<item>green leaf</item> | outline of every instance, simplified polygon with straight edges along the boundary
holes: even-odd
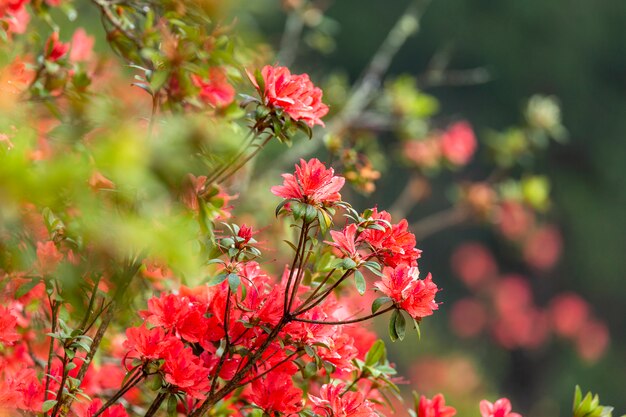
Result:
[[[380,362],[385,358],[386,354],[386,350],[383,340],[378,339],[372,346],[365,356],[365,365],[372,366]]]
[[[212,286],[218,285],[220,284],[227,279],[228,275],[228,274],[225,273],[221,273],[214,277],[210,278],[206,280],[207,285]]]
[[[417,333],[418,339],[421,340],[421,331],[419,323],[414,317],[413,319],[414,325]]]
[[[168,417],[176,417],[177,415],[177,397],[174,395],[170,395],[168,399],[167,405],[167,409]]]
[[[311,346],[307,345],[305,345],[304,348],[306,354],[310,357],[314,357],[315,355],[315,351]]]
[[[364,294],[366,290],[366,282],[363,275],[360,271],[356,270],[354,273],[355,283],[357,290],[361,296]]]
[[[236,293],[236,292],[239,287],[241,283],[241,280],[238,274],[234,273],[230,273],[227,277],[229,286],[232,293]]]
[[[305,217],[306,212],[307,208],[307,205],[298,201],[294,201],[290,205],[294,218],[297,220],[301,218]]]
[[[309,378],[313,376],[317,373],[318,369],[317,365],[315,361],[310,361],[312,362],[307,363],[304,369],[303,370],[303,375],[305,378]]]
[[[281,203],[280,202],[276,208],[275,213],[276,217],[278,217],[279,213],[280,213],[284,206],[292,201],[291,199],[285,199],[287,200],[283,200]]]
[[[398,318],[399,314],[397,309],[393,311],[388,324],[388,332],[391,340],[394,342],[399,339],[399,336],[397,332],[396,322]]]
[[[316,207],[311,205],[306,205],[305,214],[304,213],[304,218],[307,223],[311,223],[316,219],[318,215],[318,211]]]
[[[380,308],[383,305],[393,300],[389,297],[385,296],[377,298],[373,301],[371,309],[372,310],[372,314],[376,313]]]
[[[318,222],[319,222],[322,234],[325,234],[328,230],[332,224],[332,218],[330,214],[324,209],[320,209],[319,211],[318,209]]]
[[[153,92],[154,91],[158,91],[165,83],[168,80],[169,76],[169,71],[157,71],[152,74],[152,76],[150,80],[150,86]]]
[[[573,407],[572,411],[575,413],[577,408],[580,403],[582,399],[582,394],[581,389],[579,385],[576,385],[575,388],[574,399],[573,403]]]
[[[32,290],[35,286],[41,282],[41,278],[33,278],[31,281],[19,287],[19,288],[15,293],[15,299],[20,298]]]
[[[306,134],[309,139],[312,139],[312,135],[313,135],[312,129],[307,123],[303,121],[299,121],[297,124],[297,128]]]
[[[258,88],[261,93],[261,95],[264,95],[265,87],[265,81],[260,70],[256,69],[254,73],[254,77],[256,82],[258,86]]]
[[[399,340],[401,341],[404,339],[406,332],[406,321],[404,317],[404,316],[400,310],[396,310],[394,311],[398,312],[398,316],[395,322],[395,329]]]
[[[349,270],[354,269],[357,265],[355,261],[349,258],[344,258],[338,262],[337,266],[335,267],[340,268],[341,268],[345,270]]]
[[[374,261],[368,261],[363,264],[363,266],[364,266],[373,273],[378,276],[383,276],[381,265]]]
[[[48,400],[44,402],[42,406],[42,412],[46,413],[47,412],[49,411],[56,405],[57,401],[58,400]]]

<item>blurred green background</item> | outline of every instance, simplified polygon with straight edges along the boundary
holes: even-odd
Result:
[[[595,364],[586,364],[579,359],[571,347],[554,342],[539,352],[513,351],[494,352],[493,348],[459,343],[451,347],[446,334],[446,320],[431,320],[425,324],[425,340],[435,332],[442,338],[415,346],[413,342],[391,346],[401,370],[408,367],[412,356],[436,352],[444,354],[471,348],[479,367],[489,376],[492,391],[511,396],[515,409],[527,415],[568,415],[574,383],[599,393],[603,403],[614,405],[618,416],[626,412],[626,302],[626,166],[626,2],[615,0],[525,0],[432,0],[426,9],[419,32],[405,44],[393,61],[389,74],[423,74],[433,56],[443,50],[449,52],[451,69],[487,68],[492,80],[480,85],[430,88],[426,91],[441,100],[441,116],[462,117],[471,121],[479,136],[488,129],[503,129],[520,121],[524,100],[535,94],[555,95],[561,100],[564,125],[569,129],[570,139],[567,144],[553,144],[536,169],[551,177],[554,204],[550,218],[562,229],[565,250],[557,268],[547,276],[533,281],[537,302],[541,303],[542,295],[570,289],[582,295],[592,304],[597,317],[607,322],[611,335],[611,345],[604,357]],[[344,70],[353,81],[357,78],[408,3],[404,1],[342,0],[317,3],[326,6],[335,43],[328,46],[329,54],[320,54],[303,45],[299,50],[295,68],[321,75],[330,70]],[[425,254],[420,269],[432,272],[444,287],[443,300],[455,299],[465,291],[451,276],[449,258],[452,248],[467,238],[482,240],[498,252],[497,243],[480,227],[459,227],[417,243]],[[274,1],[264,1],[254,6],[260,16],[261,30],[274,47],[278,47],[285,19]],[[387,208],[402,189],[407,172],[397,167],[390,167],[378,184],[378,189],[369,201]],[[411,214],[410,221],[436,210],[436,204],[417,207]],[[520,265],[499,258],[502,271],[519,271]]]

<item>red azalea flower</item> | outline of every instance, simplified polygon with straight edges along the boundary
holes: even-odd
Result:
[[[91,60],[93,54],[93,50],[95,39],[93,36],[89,36],[83,28],[78,28],[74,33],[72,37],[71,44],[71,48],[69,58],[71,62],[83,62]]]
[[[43,401],[44,388],[37,377],[37,373],[34,369],[24,368],[12,374],[8,372],[3,373],[0,367],[0,413],[4,410],[3,406],[9,409],[16,409],[35,412],[40,412]]]
[[[456,165],[464,165],[469,162],[475,151],[477,146],[475,135],[470,124],[464,121],[463,121],[452,124],[444,133],[441,138],[441,148],[443,155],[447,160]]]
[[[359,262],[361,258],[357,250],[357,224],[350,224],[340,232],[336,231],[329,231],[334,242],[325,241],[325,243],[337,248],[356,262]]]
[[[200,399],[204,397],[204,393],[210,388],[209,374],[209,370],[203,366],[203,361],[198,357],[194,355],[191,348],[182,348],[182,344],[171,347],[165,353],[165,361],[163,367],[166,382],[175,386],[192,397]]]
[[[208,79],[205,79],[195,74],[192,74],[191,78],[195,86],[200,89],[199,96],[201,100],[215,107],[225,107],[233,101],[235,94],[234,88],[228,83],[224,69],[217,67],[212,67],[209,71]]]
[[[1,343],[7,346],[13,345],[17,341],[20,339],[20,335],[16,331],[17,318],[11,314],[11,311],[7,308],[0,306],[0,343]]]
[[[421,168],[433,168],[438,165],[441,157],[441,144],[437,136],[424,139],[411,140],[404,143],[403,152],[405,157],[416,165]]]
[[[140,327],[130,328],[126,330],[127,339],[123,345],[128,351],[128,357],[139,358],[142,360],[151,360],[160,359],[165,357],[165,352],[173,348],[174,345],[182,345],[182,342],[173,336],[166,336],[165,331],[160,327],[149,329],[144,324]]]
[[[58,249],[53,241],[47,241],[45,242],[37,242],[37,246],[36,253],[38,261],[39,271],[45,274],[51,273],[62,260],[63,259],[63,255]]]
[[[24,7],[28,0],[5,0],[0,2],[0,17],[3,17],[6,12],[14,13],[18,11]]]
[[[413,282],[417,280],[419,275],[419,269],[416,267],[410,267],[403,265],[396,268],[385,267],[383,270],[383,276],[380,282],[375,283],[375,286],[397,304],[404,302],[408,298]]]
[[[323,385],[320,391],[320,397],[310,395],[311,402],[315,405],[314,412],[320,415],[331,417],[339,416],[344,417],[377,417],[378,415],[374,410],[374,404],[364,398],[363,393],[350,391],[344,393],[346,385],[342,383],[337,385],[327,384]]]
[[[411,287],[408,299],[401,303],[400,307],[405,310],[408,314],[417,319],[432,315],[434,310],[438,309],[438,303],[434,301],[435,296],[439,289],[433,281],[430,273],[424,280],[416,280]]]
[[[265,104],[272,107],[281,108],[293,119],[297,121],[303,121],[312,127],[317,124],[324,126],[321,118],[327,114],[329,109],[322,101],[323,91],[319,88],[314,86],[307,74],[297,75],[291,74],[288,68],[284,67],[275,67],[267,65],[261,71],[264,80],[265,88],[262,92],[254,77],[248,74],[252,82],[263,99]]]
[[[206,333],[207,324],[204,315],[206,308],[201,304],[192,302],[189,298],[175,294],[162,294],[160,298],[154,297],[148,301],[148,311],[139,312],[148,322],[156,326],[162,326],[168,331],[174,329],[180,337],[188,341],[195,343]]]
[[[302,408],[302,391],[294,386],[291,378],[288,374],[284,374],[280,372],[271,372],[264,378],[257,379],[250,384],[247,398],[268,414],[277,413],[291,414],[298,413]]]
[[[482,417],[521,417],[520,414],[511,412],[512,409],[510,401],[506,398],[502,398],[493,403],[483,399],[480,403],[480,410]]]
[[[91,417],[103,406],[102,402],[98,397],[89,404],[82,403],[78,403],[74,406],[74,410],[77,416],[78,417]],[[129,417],[126,411],[122,405],[119,404],[108,407],[100,416],[105,417]]]
[[[282,186],[275,186],[271,188],[271,192],[275,195],[287,199],[295,199],[300,200],[305,203],[316,205],[330,205],[335,202],[341,201],[341,196],[339,192],[345,182],[345,178],[338,176],[334,176],[334,170],[331,168],[327,169],[318,159],[314,158],[307,162],[301,159],[300,164],[295,166],[295,175],[289,174],[283,174],[284,181]]]
[[[418,417],[453,417],[456,413],[456,409],[452,407],[445,405],[445,400],[442,394],[437,394],[430,400],[422,395],[420,399],[418,411]]]
[[[391,298],[398,307],[404,310],[412,317],[416,319],[432,315],[434,310],[438,310],[438,303],[434,301],[435,295],[439,290],[433,282],[430,274],[423,280],[418,279],[419,271],[417,267],[410,267],[406,265],[401,265],[395,268],[384,267],[383,272],[383,276],[382,280],[374,285],[386,295]]]
[[[67,53],[70,47],[69,44],[65,43],[59,41],[59,33],[55,31],[48,39],[45,46],[45,56],[47,60],[54,62],[58,61],[61,58]]]
[[[379,211],[374,207],[371,219],[380,220],[379,225],[383,226],[384,230],[370,229],[364,230],[360,236],[360,239],[368,243],[372,248],[377,256],[388,266],[395,267],[402,264],[406,264],[412,266],[417,266],[417,261],[421,255],[421,250],[415,248],[416,242],[415,235],[408,231],[408,222],[404,219],[400,222],[396,224],[391,224],[391,215],[385,211]]]

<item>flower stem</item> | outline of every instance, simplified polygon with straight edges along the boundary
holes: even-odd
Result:
[[[354,319],[342,321],[324,321],[305,319],[294,317],[292,321],[296,321],[315,324],[332,325],[343,325],[356,323],[368,320],[372,318],[376,317],[397,308],[393,305],[370,315]]]

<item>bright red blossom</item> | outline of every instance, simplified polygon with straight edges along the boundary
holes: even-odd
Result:
[[[74,410],[78,417],[91,417],[95,415],[98,410],[103,406],[102,401],[96,397],[90,404],[82,403],[78,403],[74,406]],[[123,406],[119,404],[108,407],[100,416],[105,417],[128,417],[127,413]]]
[[[361,392],[357,392],[349,391],[344,393],[346,385],[342,383],[337,385],[326,384],[321,387],[319,397],[310,395],[311,402],[315,405],[314,412],[319,415],[331,417],[377,417],[378,415],[374,410],[374,404],[367,400]]]
[[[55,31],[48,39],[45,46],[45,55],[47,60],[54,62],[58,61],[61,58],[69,51],[71,45],[59,41],[59,33]]]
[[[214,67],[209,70],[209,74],[208,78],[203,78],[195,74],[191,76],[194,85],[200,89],[199,96],[201,100],[215,107],[223,107],[231,103],[235,96],[235,89],[228,83],[225,72],[222,68]]]
[[[335,176],[332,168],[327,168],[318,159],[314,158],[308,161],[301,159],[300,164],[295,166],[295,174],[283,174],[284,181],[282,186],[275,186],[271,188],[271,192],[275,195],[287,199],[294,199],[299,200],[305,203],[316,205],[330,205],[341,200],[341,196],[339,192],[346,180],[340,176]]]
[[[368,243],[385,265],[395,267],[402,264],[406,264],[412,266],[417,266],[417,261],[421,255],[421,251],[415,247],[416,243],[415,236],[408,229],[408,222],[404,219],[396,224],[391,224],[391,215],[385,211],[379,211],[374,207],[371,219],[378,220],[378,224],[384,228],[384,230],[370,229],[365,229],[359,238]]]
[[[265,86],[264,91],[262,91],[253,76],[249,75],[251,80],[259,92],[263,99],[265,104],[272,107],[281,108],[292,118],[297,121],[303,121],[312,127],[317,124],[324,126],[321,118],[327,114],[329,109],[322,101],[323,91],[319,88],[314,86],[307,74],[297,75],[291,74],[288,68],[284,67],[275,67],[267,65],[261,71]]]
[[[37,246],[36,253],[38,261],[38,265],[41,272],[45,274],[53,272],[56,267],[63,259],[63,255],[58,249],[53,241],[48,241],[44,242],[37,242]]]
[[[437,394],[431,399],[427,399],[423,394],[420,398],[418,413],[418,417],[453,417],[456,413],[456,409],[450,406],[445,406],[445,400],[442,394]]]
[[[341,250],[346,255],[357,262],[360,260],[360,256],[357,250],[357,225],[353,223],[346,227],[340,232],[331,230],[330,233],[333,240],[332,242],[324,242]]]
[[[506,398],[502,398],[493,403],[483,399],[480,403],[480,410],[482,417],[521,417],[521,415],[517,413],[513,413],[510,401]]]
[[[191,348],[183,348],[181,344],[167,351],[163,368],[165,375],[165,381],[173,385],[193,398],[203,398],[204,394],[210,387],[209,376],[209,369],[203,366],[203,362],[199,357],[195,356]]]
[[[419,271],[417,267],[410,267],[406,265],[402,265],[395,268],[387,267],[383,269],[383,276],[381,281],[374,284],[378,289],[393,300],[396,306],[404,310],[410,315],[416,319],[432,315],[434,310],[438,310],[438,303],[434,301],[435,295],[439,290],[433,282],[430,274],[423,280],[418,279]]]
[[[72,37],[71,44],[71,48],[69,58],[71,62],[85,62],[91,60],[93,54],[93,50],[95,39],[93,36],[89,36],[83,28],[78,28],[74,33]]]
[[[4,307],[0,306],[0,344],[9,345],[9,346],[20,339],[20,335],[16,331],[17,318],[11,313],[9,308]]]
[[[250,386],[248,397],[250,401],[270,415],[274,412],[283,413],[288,415],[299,412],[302,408],[302,391],[294,386],[290,375],[277,372],[271,372],[266,377],[255,380]]]
[[[174,337],[166,336],[164,330],[160,327],[149,329],[145,325],[135,328],[128,328],[126,331],[127,339],[124,343],[124,347],[129,350],[128,357],[134,358],[138,358],[142,360],[149,360],[160,359],[165,357],[167,351],[175,345],[183,343]]]

